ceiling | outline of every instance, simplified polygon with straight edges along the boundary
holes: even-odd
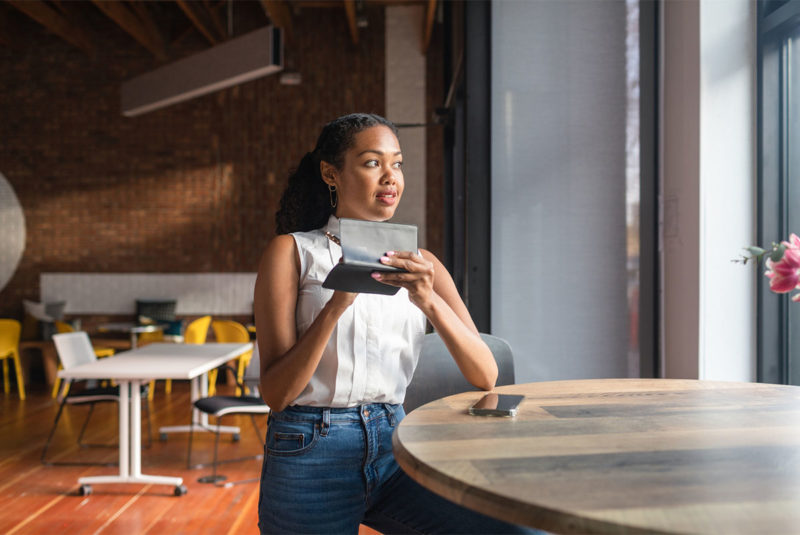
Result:
[[[12,19],[20,13],[92,58],[96,56],[103,43],[94,30],[96,23],[115,25],[132,38],[132,45],[146,49],[157,63],[167,63],[179,59],[174,52],[185,39],[200,37],[207,47],[212,47],[234,37],[270,24],[282,28],[287,44],[292,42],[294,22],[307,10],[327,9],[346,18],[349,39],[354,45],[359,43],[359,32],[366,22],[362,15],[367,5],[418,5],[426,7],[423,21],[421,49],[425,53],[429,43],[438,0],[179,0],[157,1],[129,0],[92,0],[78,1],[56,0],[3,0],[2,4],[10,7],[0,10],[0,44],[12,47],[19,45],[22,37]]]

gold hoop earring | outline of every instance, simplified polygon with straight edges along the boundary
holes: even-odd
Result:
[[[334,199],[334,195],[336,191],[336,187],[333,185],[328,184],[328,188],[329,190],[330,204],[332,208],[336,208],[338,199]]]

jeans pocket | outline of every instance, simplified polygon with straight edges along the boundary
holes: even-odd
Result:
[[[319,429],[317,424],[313,421],[287,421],[273,420],[267,434],[267,454],[273,456],[296,456],[301,455],[311,450],[315,445],[319,438]]]

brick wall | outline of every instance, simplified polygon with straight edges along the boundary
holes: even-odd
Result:
[[[84,13],[101,48],[94,60],[5,5],[2,13],[25,39],[0,48],[0,170],[13,186],[25,212],[27,239],[25,253],[14,276],[0,294],[0,316],[20,316],[22,298],[38,300],[40,272],[255,272],[263,246],[274,235],[274,213],[289,170],[314,143],[321,126],[334,116],[353,111],[384,113],[384,74],[383,7],[367,6],[369,28],[361,29],[359,46],[351,45],[343,10],[305,9],[294,17],[294,42],[287,44],[289,66],[303,73],[301,86],[281,86],[276,75],[134,118],[124,118],[119,112],[119,83],[157,66],[151,55],[97,11]],[[172,48],[174,57],[206,46],[198,35],[185,36]]]

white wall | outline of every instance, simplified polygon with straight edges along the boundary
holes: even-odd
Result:
[[[41,301],[46,302],[66,301],[65,312],[73,314],[111,314],[126,315],[135,313],[135,300],[140,299],[177,299],[176,315],[207,314],[242,315],[252,314],[255,273],[42,273],[40,277]]]
[[[665,2],[663,15],[663,156],[662,185],[664,222],[663,227],[664,309],[663,328],[665,376],[750,381],[756,378],[755,335],[755,278],[752,268],[730,262],[755,240],[755,4],[747,0],[703,0],[699,2]]]

